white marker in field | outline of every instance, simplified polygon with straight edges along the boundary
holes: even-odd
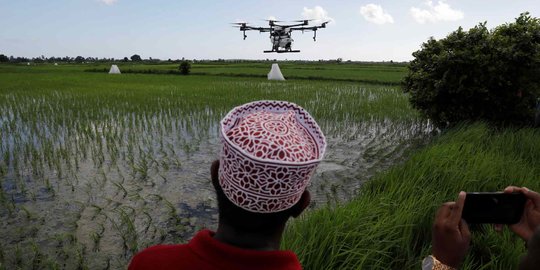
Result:
[[[278,64],[277,63],[273,63],[272,66],[271,70],[268,74],[268,80],[279,80],[284,81],[285,79],[281,72],[281,71]]]
[[[121,74],[120,70],[117,65],[112,65],[110,69],[109,74]]]

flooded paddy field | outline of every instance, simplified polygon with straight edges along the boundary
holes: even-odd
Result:
[[[216,228],[217,210],[209,172],[211,162],[220,154],[218,122],[232,107],[251,101],[264,99],[285,100],[297,103],[309,111],[319,123],[328,140],[327,155],[319,167],[309,188],[313,196],[313,207],[349,200],[369,177],[404,160],[409,152],[428,141],[433,129],[430,124],[419,119],[417,113],[410,108],[406,96],[396,87],[356,83],[302,80],[281,82],[270,82],[256,78],[237,78],[213,76],[178,76],[127,74],[116,76],[67,70],[22,72],[2,66],[0,92],[0,264],[8,269],[16,268],[115,269],[124,268],[133,254],[147,246],[162,243],[181,243],[187,241],[200,227]]]

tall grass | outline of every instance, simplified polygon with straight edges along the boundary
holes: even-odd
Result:
[[[526,186],[540,191],[540,131],[531,129],[493,131],[484,124],[478,123],[459,127],[447,132],[427,147],[414,153],[405,163],[379,175],[362,187],[356,199],[342,205],[312,211],[290,224],[284,238],[283,247],[296,251],[305,269],[420,269],[421,258],[430,254],[431,227],[435,211],[443,202],[455,200],[458,191],[499,191],[509,185]],[[524,243],[507,230],[499,236],[488,226],[473,227],[473,238],[470,252],[462,269],[516,269],[520,254],[524,251]]]

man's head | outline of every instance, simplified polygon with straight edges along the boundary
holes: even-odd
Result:
[[[325,138],[316,122],[307,112],[296,104],[278,101],[257,101],[237,107],[227,114],[221,122],[221,134],[222,149],[220,160],[212,165],[212,180],[216,190],[220,212],[220,221],[244,230],[254,230],[263,231],[284,225],[288,218],[298,216],[309,203],[310,196],[306,189],[311,177],[324,154],[326,145]]]
[[[219,213],[220,223],[224,223],[241,231],[248,232],[266,232],[270,233],[282,227],[290,217],[296,217],[300,215],[310,203],[310,195],[309,191],[305,190],[302,195],[301,199],[293,206],[285,210],[274,213],[257,213],[248,211],[241,208],[234,204],[227,198],[219,184],[219,160],[215,160],[212,164],[211,169],[211,176],[213,185],[216,191]]]

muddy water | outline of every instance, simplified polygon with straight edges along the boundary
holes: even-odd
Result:
[[[159,119],[147,118],[141,124],[130,126],[131,121],[128,116],[118,122],[98,122],[86,129],[69,129],[48,131],[46,123],[37,129],[18,122],[14,132],[2,134],[1,188],[0,229],[0,260],[9,268],[56,267],[70,269],[123,269],[133,254],[146,246],[161,243],[179,243],[187,241],[197,230],[204,227],[214,229],[217,221],[216,203],[209,175],[210,164],[218,155],[220,149],[216,117],[199,125],[197,120],[168,119],[173,123],[163,128]],[[326,158],[320,165],[309,188],[313,196],[313,207],[344,201],[353,197],[360,186],[372,176],[403,160],[412,149],[426,142],[432,130],[430,124],[417,121],[403,122],[384,120],[358,123],[321,121],[321,126],[327,137],[328,144]],[[9,121],[3,118],[0,125]]]

